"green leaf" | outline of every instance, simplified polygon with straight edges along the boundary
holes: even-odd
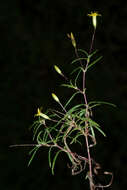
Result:
[[[29,127],[30,131],[35,125],[39,123],[38,119],[37,121],[32,122],[34,123]]]
[[[96,50],[88,56],[90,57],[89,58],[93,57],[92,56],[98,52],[98,50]]]
[[[82,121],[89,121],[90,119],[91,118],[86,118],[84,117],[86,116],[82,117],[77,114],[74,114],[77,116],[75,117]]]
[[[34,135],[33,136],[33,141],[35,139],[37,132],[42,124],[40,122],[38,125],[37,123],[35,127],[34,128],[34,132],[33,130]]]
[[[89,107],[91,109],[95,107],[102,105],[98,103],[99,104],[95,104]]]
[[[48,158],[49,166],[51,169],[52,164],[51,163],[51,151],[53,147],[51,146],[49,149],[48,154]]]
[[[62,84],[61,86],[67,87],[70,88],[77,89],[74,85],[70,84]]]
[[[62,137],[63,139],[63,135],[64,134],[60,135],[60,132],[56,137],[54,141],[54,143],[59,143],[57,142],[61,141]]]
[[[80,117],[85,116],[86,110],[87,109],[81,109],[81,111],[79,111],[79,115]]]
[[[93,104],[97,103],[95,104],[100,104],[101,105],[102,104],[109,105],[113,107],[118,107],[116,105],[108,102],[102,101],[92,101],[88,104],[90,105]]]
[[[85,128],[85,125],[84,127],[81,125],[85,123],[85,121],[88,121],[88,118],[84,118],[84,119],[79,117],[77,121],[76,122],[77,125],[82,126],[82,128]]]
[[[82,67],[76,67],[71,73],[71,75],[77,71],[78,70],[82,70]]]
[[[79,132],[79,128],[75,128],[71,129],[71,131],[69,132],[69,136],[74,132],[78,131],[76,132],[78,133]]]
[[[42,144],[43,141],[40,135],[42,134],[42,131],[40,131],[37,136],[37,142],[38,144]]]
[[[98,62],[101,58],[102,60],[102,56],[99,57],[99,58],[94,61],[89,65],[88,65],[87,69],[88,69]]]
[[[64,107],[65,109],[72,100],[79,92],[76,92],[76,94],[75,92],[67,102]]]
[[[89,117],[88,122],[93,126],[101,127],[100,126],[100,125],[91,119]]]
[[[71,114],[73,112],[77,110],[82,106],[84,106],[84,104],[79,104],[75,106],[71,108],[71,109],[67,112]]]
[[[77,82],[77,81],[79,77],[82,70],[83,69],[79,70],[79,71],[75,79],[75,87]]]
[[[105,138],[106,136],[106,135],[100,128],[95,125],[92,127],[95,127]]]
[[[56,161],[57,158],[60,152],[62,152],[62,150],[59,150],[54,157],[52,164],[52,169],[51,167],[52,171],[52,175],[54,175],[54,169]]]
[[[76,143],[78,138],[79,137],[83,135],[80,131],[72,140],[70,143],[71,144]],[[78,141],[78,144],[79,142],[81,146],[81,142]]]
[[[45,129],[43,136],[43,137],[42,141],[45,142],[48,140],[48,131]]]
[[[63,118],[61,119],[54,125],[53,124],[53,128],[55,128],[62,122]]]
[[[28,163],[28,165],[29,167],[36,153],[39,148],[38,146],[37,146],[33,148],[32,151],[29,152],[29,154],[33,154],[32,155]]]
[[[51,112],[53,113],[49,116],[52,118],[56,118],[57,116],[58,119],[63,118],[64,114],[61,112],[57,110],[51,109],[50,108],[50,112]]]
[[[73,64],[80,61],[81,60],[87,60],[87,58],[86,58],[80,57],[82,58],[78,58],[72,61],[71,64]]]
[[[66,152],[71,162],[74,163],[73,159],[70,153]]]
[[[88,57],[89,54],[84,50],[80,49],[78,49],[76,50],[83,53]]]
[[[90,126],[91,132],[93,137],[95,138],[95,135],[94,130],[92,126]]]

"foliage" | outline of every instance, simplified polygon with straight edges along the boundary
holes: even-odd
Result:
[[[93,51],[92,49],[95,36],[96,26],[97,22],[96,17],[101,15],[96,13],[92,13],[88,16],[92,16],[94,29],[89,51],[88,52],[84,50],[77,47],[76,41],[74,36],[72,32],[67,35],[71,41],[75,52],[76,57],[71,63],[74,67],[71,73],[67,77],[64,73],[59,67],[55,65],[54,68],[58,74],[62,76],[66,82],[62,86],[70,90],[74,91],[73,94],[67,101],[64,105],[58,97],[53,93],[52,94],[53,99],[59,104],[61,110],[49,109],[45,112],[47,113],[42,113],[38,107],[37,114],[35,114],[36,119],[31,127],[33,131],[33,140],[36,141],[36,144],[32,144],[34,147],[30,153],[31,157],[28,165],[30,165],[37,152],[39,148],[44,147],[49,147],[48,156],[49,165],[53,175],[56,161],[60,153],[63,152],[67,155],[69,160],[72,165],[68,167],[71,169],[72,175],[78,174],[85,170],[86,170],[86,179],[89,179],[90,190],[92,190],[111,186],[113,175],[111,172],[101,172],[105,175],[110,175],[111,179],[109,183],[105,185],[95,181],[96,176],[98,176],[101,170],[102,170],[100,164],[95,161],[91,156],[91,148],[96,146],[96,131],[100,132],[105,138],[106,135],[102,128],[92,117],[93,108],[100,106],[104,104],[116,107],[112,104],[107,102],[100,101],[96,101],[88,102],[87,98],[86,79],[86,73],[94,66],[102,60],[102,55],[95,59],[94,60],[94,56],[99,52],[97,50]],[[76,144],[80,145],[87,152],[86,156],[80,154],[71,148]],[[83,97],[83,103],[82,101],[75,105],[73,105],[72,101],[77,97]],[[80,87],[80,78],[82,78],[82,87]],[[85,145],[82,143],[85,142]],[[88,168],[86,167],[88,164]],[[81,140],[84,139],[84,141]]]

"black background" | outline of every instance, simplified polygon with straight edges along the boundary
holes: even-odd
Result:
[[[127,48],[126,44],[127,40],[127,3],[119,0],[88,1],[80,0],[58,0],[54,1],[46,0],[11,0],[0,0],[0,64],[1,68],[0,81],[0,89],[1,111],[0,118],[1,123],[0,127],[1,131],[0,144],[1,144],[0,163],[0,187],[4,190],[20,190],[24,189],[31,190],[48,190],[50,189],[55,190],[68,188],[73,190],[88,189],[84,173],[73,177],[68,169],[63,154],[58,160],[55,170],[55,176],[52,176],[48,164],[47,149],[41,149],[37,154],[30,167],[26,167],[30,158],[28,153],[31,149],[27,147],[17,148],[9,148],[9,145],[13,144],[32,143],[32,132],[28,129],[32,123],[37,107],[42,106],[44,110],[55,105],[51,97],[51,92],[54,92],[65,101],[65,95],[69,95],[66,89],[59,87],[62,80],[54,71],[53,66],[55,64],[62,68],[66,74],[71,67],[68,66],[74,57],[74,52],[70,42],[67,37],[67,33],[73,32],[77,41],[79,47],[88,50],[92,33],[91,19],[86,15],[92,11],[97,11],[103,16],[98,18],[98,25],[94,47],[99,50],[99,54],[104,56],[101,63],[96,65],[89,73],[87,84],[88,96],[89,100],[103,100],[111,102],[117,105],[116,109],[108,107],[103,107],[97,110],[95,114],[97,122],[101,124],[107,134],[106,138],[98,136],[98,143],[94,152],[94,156],[102,165],[105,169],[114,173],[114,179],[113,184],[109,189],[120,190],[126,188],[127,162],[127,145],[126,136],[127,128],[126,124],[127,118],[127,64],[126,60]]]

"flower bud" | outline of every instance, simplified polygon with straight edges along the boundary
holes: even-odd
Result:
[[[54,65],[54,69],[55,69],[57,73],[63,76],[62,72],[61,71],[58,66]]]
[[[67,34],[67,35],[71,40],[73,47],[76,48],[76,43],[73,33],[71,31],[71,34]]]
[[[60,102],[58,97],[53,93],[52,92],[52,96],[55,101],[59,103]]]

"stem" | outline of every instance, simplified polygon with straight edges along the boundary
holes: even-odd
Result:
[[[86,107],[87,109],[88,107],[88,105],[85,91],[85,82],[86,74],[86,70],[84,70],[83,73],[83,94]]]
[[[86,130],[85,131],[85,136],[87,151],[88,156],[89,170],[89,176],[90,190],[94,190],[93,178],[92,175],[93,177],[92,172],[92,167],[91,158],[89,145],[88,138],[89,129],[88,128],[88,123],[89,122],[85,121]],[[88,107],[87,99],[85,91],[84,92],[83,94],[86,107],[86,112],[85,117],[88,118],[89,118],[89,114]],[[84,71],[83,74],[83,89],[85,89],[85,75],[86,71]]]
[[[79,58],[78,52],[76,47],[75,49],[75,53],[77,58]],[[79,61],[81,66],[83,67],[82,61],[80,59]]]
[[[86,125],[85,134],[85,138],[87,150],[88,157],[89,171],[89,178],[90,190],[94,190],[95,188],[93,181],[92,168],[92,161],[91,163],[92,159],[91,161],[90,149],[88,140],[89,132],[88,121],[85,121],[85,127]],[[86,86],[85,88],[86,84],[86,76],[87,68],[89,63],[89,59],[88,58],[87,60],[86,66],[83,72],[83,87],[82,85],[83,90],[83,94],[85,103],[86,109],[85,117],[88,118],[89,118],[89,115],[88,104],[85,90]],[[95,28],[92,36],[92,38],[90,48],[88,57],[89,58],[90,55],[93,47],[93,44],[95,36],[95,30],[96,32]]]
[[[89,63],[90,60],[89,60],[91,52],[92,52],[93,44],[94,42],[96,29],[94,29],[91,42],[89,51],[88,56],[87,62],[85,68],[84,68],[81,59],[80,61],[80,65],[81,65],[83,69],[82,86],[82,90],[85,104],[86,110],[85,117],[88,118],[89,118],[89,108],[87,100],[86,91],[85,93],[86,89],[86,74]],[[85,121],[85,126],[86,126],[84,134],[85,136],[86,145],[88,157],[89,170],[89,174],[88,179],[89,177],[90,190],[95,190],[95,186],[93,182],[92,167],[92,161],[90,153],[90,148],[88,139],[89,135],[89,125],[88,121]],[[79,58],[77,50],[77,48],[75,48],[75,53],[77,58]]]
[[[59,104],[61,106],[65,113],[67,113],[67,111],[61,103],[60,101]]]
[[[11,145],[8,147],[19,147],[32,146],[40,146],[37,144],[14,144],[16,145]]]
[[[95,28],[92,36],[92,38],[91,43],[89,51],[89,55],[90,55],[93,47],[93,44],[95,36],[96,29]]]
[[[94,190],[94,187],[92,173],[92,167],[91,158],[89,146],[88,139],[88,135],[85,136],[85,137],[87,149],[88,158],[89,168],[89,178],[90,190]],[[88,128],[87,129],[88,131]]]

